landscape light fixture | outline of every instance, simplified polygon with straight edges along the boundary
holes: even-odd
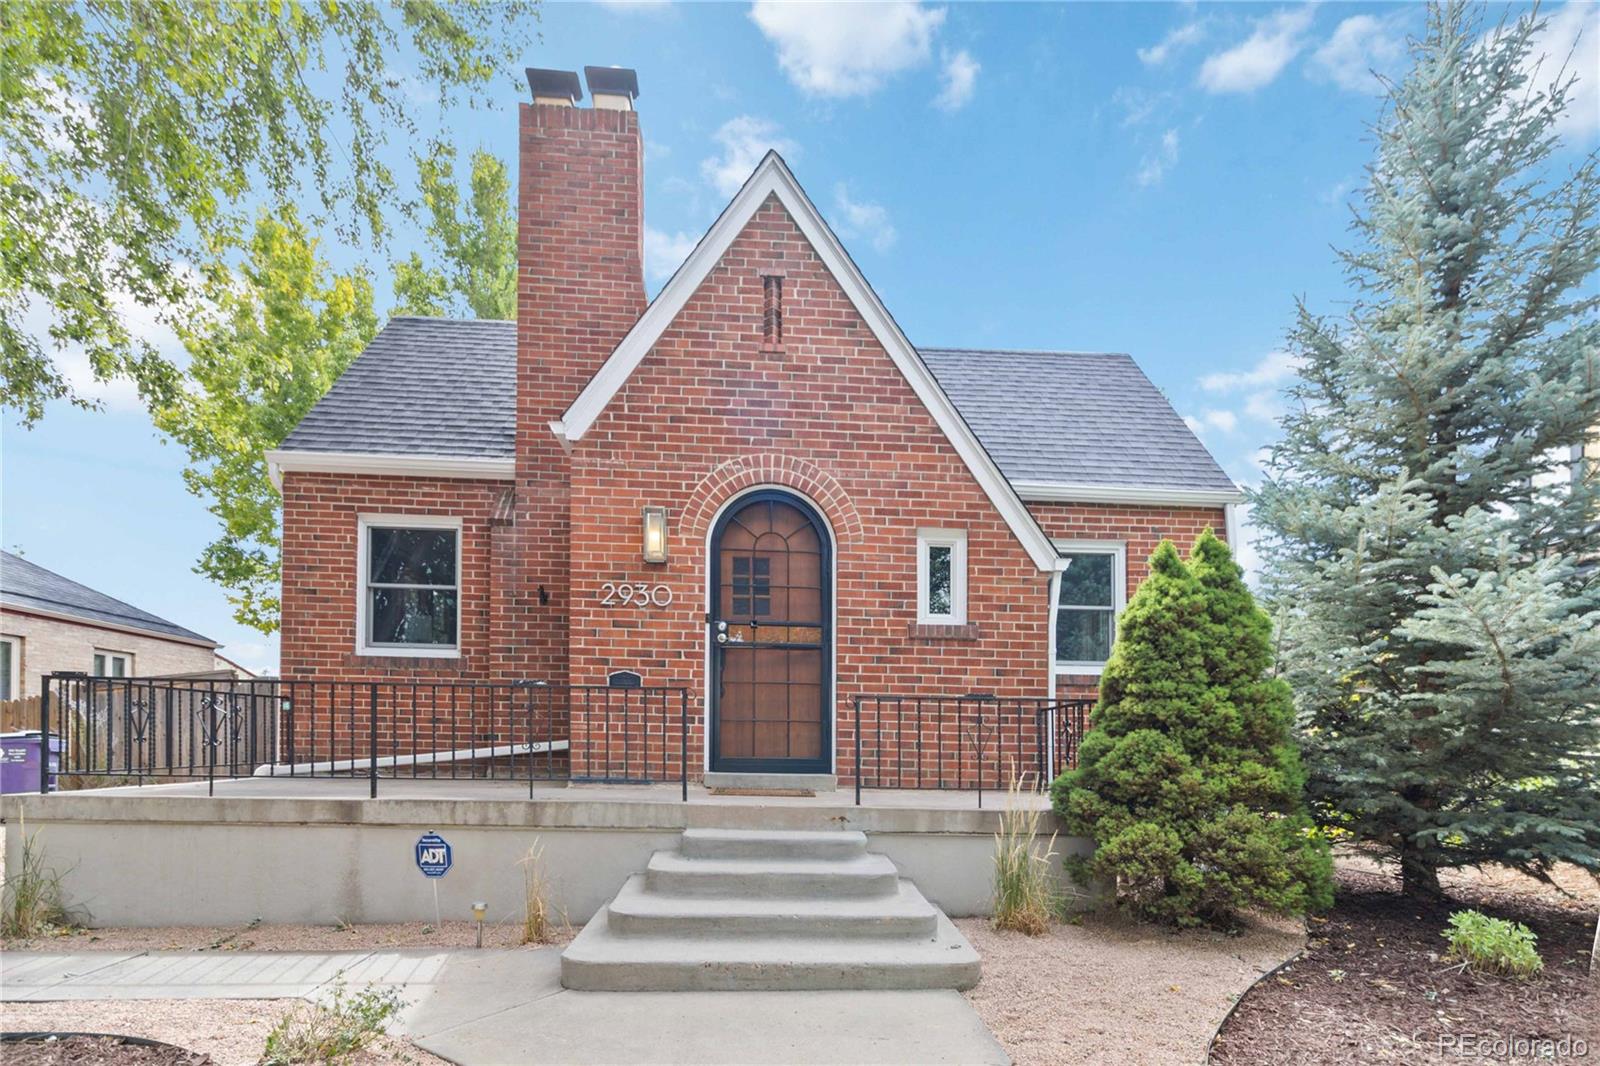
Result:
[[[474,901],[471,905],[471,910],[476,923],[476,947],[481,949],[483,945],[483,925],[487,911],[487,903],[483,901]]]
[[[667,513],[665,507],[644,507],[643,512],[643,560],[648,563],[665,563],[667,559]]]

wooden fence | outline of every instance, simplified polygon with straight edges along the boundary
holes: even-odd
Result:
[[[40,696],[35,696],[22,699],[0,701],[0,733],[5,733],[29,730],[38,731],[40,716]]]

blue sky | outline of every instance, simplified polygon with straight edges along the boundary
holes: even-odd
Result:
[[[654,292],[768,147],[779,148],[914,343],[1123,351],[1133,354],[1238,481],[1256,480],[1260,450],[1273,439],[1277,391],[1293,371],[1279,350],[1297,295],[1332,313],[1346,297],[1331,246],[1343,243],[1380,103],[1372,70],[1403,72],[1406,34],[1421,31],[1421,5],[1028,4],[937,5],[906,3],[843,5],[548,4],[526,65],[571,69],[612,64],[637,68],[646,152],[647,275]],[[235,624],[223,594],[191,570],[215,523],[180,482],[181,451],[160,441],[126,388],[100,389],[106,410],[88,414],[57,406],[30,432],[8,417],[0,434],[0,544],[46,566],[218,639],[246,665],[276,667],[276,641]],[[502,110],[439,115],[419,101],[419,123],[446,125],[464,152],[482,146],[515,162],[515,103],[527,94],[506,86]],[[1600,7],[1550,4],[1546,51],[1564,58],[1583,28],[1578,70],[1600,71]],[[1600,101],[1590,83],[1565,129],[1568,162],[1600,137]],[[327,234],[327,254],[342,267],[362,257]],[[134,326],[166,345],[171,342],[147,316],[133,311]],[[399,258],[417,242],[401,222],[391,250]],[[382,303],[388,299],[387,254],[373,263]]]

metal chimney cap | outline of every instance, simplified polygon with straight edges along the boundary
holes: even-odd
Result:
[[[584,74],[591,96],[600,94],[623,95],[635,100],[639,95],[637,75],[635,69],[616,66],[584,66]]]
[[[537,99],[541,97],[563,99],[573,102],[582,99],[583,93],[576,72],[538,68],[526,68],[526,74],[532,95]]]

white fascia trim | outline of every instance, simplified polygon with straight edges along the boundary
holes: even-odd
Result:
[[[509,458],[482,458],[466,456],[444,456],[385,453],[321,452],[289,450],[269,450],[264,454],[273,485],[281,491],[283,472],[307,472],[361,474],[385,476],[448,478],[492,480],[514,480],[516,460]]]
[[[553,429],[565,445],[582,439],[770,194],[777,197],[803,233],[1035,563],[1041,571],[1053,570],[1055,554],[1046,535],[988,455],[781,158],[770,150],[732,201],[568,409]]]
[[[1224,506],[1241,502],[1244,497],[1239,490],[1198,490],[1171,488],[1150,488],[1126,486],[1078,485],[1063,483],[1018,480],[1011,484],[1021,499],[1038,502],[1116,503],[1182,506]]]

